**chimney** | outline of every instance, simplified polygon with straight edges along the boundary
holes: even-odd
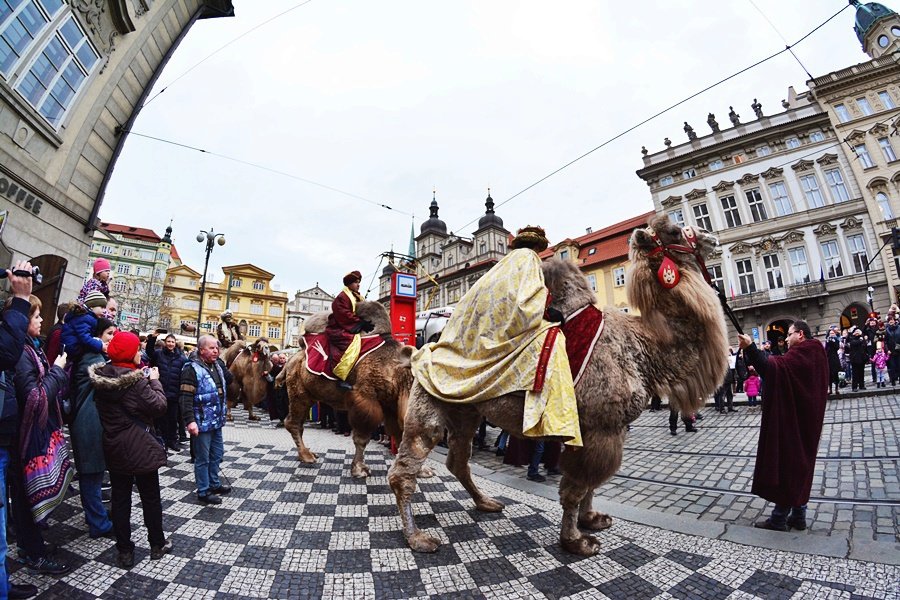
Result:
[[[591,227],[587,227],[586,230],[586,234],[588,234],[592,233],[592,229]]]

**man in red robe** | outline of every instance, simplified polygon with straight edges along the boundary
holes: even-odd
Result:
[[[784,355],[767,357],[755,345],[749,336],[739,334],[739,343],[749,364],[755,367],[763,381],[762,394],[764,402],[752,490],[754,494],[775,503],[771,517],[755,524],[757,528],[786,531],[790,528],[806,530],[806,505],[810,495],[817,451],[823,424],[829,380],[828,360],[822,343],[812,338],[808,324],[804,321],[796,321],[789,327],[786,342],[788,350]]]
[[[350,370],[358,357],[360,348],[359,333],[365,331],[370,331],[374,328],[372,323],[357,316],[356,311],[356,304],[362,300],[359,291],[362,276],[359,271],[354,271],[344,276],[343,281],[344,287],[332,302],[332,311],[328,318],[326,332],[329,342],[329,356],[333,373],[338,379],[338,387],[347,390],[353,390],[352,385],[345,381]]]

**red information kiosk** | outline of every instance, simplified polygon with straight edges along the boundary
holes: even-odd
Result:
[[[415,328],[417,285],[416,276],[413,274],[394,272],[391,280],[390,313],[393,337],[398,341],[405,344],[415,346],[416,333]]]

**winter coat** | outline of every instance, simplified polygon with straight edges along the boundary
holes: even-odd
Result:
[[[744,383],[744,389],[748,397],[749,396],[758,396],[760,391],[760,380],[759,376],[754,374],[749,376]]]
[[[177,347],[172,351],[170,351],[164,347],[152,351],[150,358],[150,366],[156,366],[159,370],[159,380],[162,384],[166,397],[169,402],[177,402],[179,398],[181,374],[184,366],[188,361],[186,357]]]
[[[100,353],[103,349],[102,341],[93,335],[98,324],[98,320],[94,313],[79,306],[68,313],[61,334],[61,338],[65,351],[69,356],[69,361],[79,358],[86,352]]]
[[[6,379],[13,382],[18,414],[18,444],[19,456],[26,461],[35,456],[42,455],[49,446],[52,433],[62,427],[59,416],[58,397],[60,392],[67,389],[68,381],[65,373],[61,367],[49,365],[36,339],[29,338],[27,342],[34,351],[24,349],[14,370],[6,373]],[[44,373],[41,379],[40,370]]]
[[[747,367],[746,362],[742,353],[738,353],[736,360],[736,370],[737,376],[739,381],[745,380],[748,375],[748,371]]]
[[[0,447],[14,447],[18,434],[17,418],[18,414],[14,382],[13,370],[19,361],[26,341],[30,310],[30,304],[25,300],[14,297],[9,309],[3,311],[0,326],[0,395]]]
[[[841,360],[839,354],[840,346],[840,342],[837,337],[829,337],[826,341],[825,348],[828,359],[830,376],[833,378],[837,377],[838,372],[841,370]]]
[[[159,381],[145,378],[141,370],[107,365],[95,364],[87,370],[95,391],[94,396],[103,431],[103,448],[107,467],[111,473],[142,474],[150,473],[166,465],[166,451],[153,432],[153,419],[165,415],[167,407],[165,395]]]
[[[887,368],[887,364],[889,356],[885,353],[879,350],[870,361],[874,364],[877,369],[883,369]]]
[[[51,365],[55,361],[58,356],[62,353],[63,349],[61,338],[61,334],[63,323],[58,321],[50,330],[47,335],[44,345],[44,351],[48,361]]]
[[[851,364],[856,365],[865,364],[869,359],[867,348],[867,341],[865,337],[853,335],[848,341],[846,345],[849,349],[850,359]]]
[[[887,324],[885,328],[885,338],[884,336],[885,345],[888,351],[892,352],[900,346],[900,324],[893,323],[895,324]]]
[[[79,473],[90,474],[102,473],[107,469],[102,445],[103,431],[95,400],[95,391],[89,375],[89,368],[98,364],[106,364],[106,359],[102,354],[90,352],[84,355],[78,365],[73,375],[72,388],[73,406],[77,407],[76,418],[69,426],[75,465]]]
[[[227,384],[225,376],[227,369],[223,371],[223,367],[220,361],[216,361],[211,367],[205,364],[199,356],[186,363],[182,371],[180,393],[180,403],[186,426],[195,421],[200,432],[207,432],[224,427],[226,412],[226,388]]]

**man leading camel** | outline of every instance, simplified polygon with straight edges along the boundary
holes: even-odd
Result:
[[[806,507],[810,494],[818,445],[823,425],[829,378],[828,359],[822,344],[813,338],[806,321],[795,321],[789,328],[786,340],[787,352],[783,355],[766,358],[747,335],[738,335],[740,348],[745,350],[747,361],[762,377],[762,392],[764,404],[752,489],[752,493],[776,504],[771,517],[754,525],[758,528],[781,531],[806,529]]]
[[[353,390],[352,385],[345,381],[359,355],[361,344],[359,332],[370,332],[374,327],[372,323],[357,316],[356,311],[356,304],[363,299],[359,293],[359,289],[362,277],[360,271],[352,271],[343,277],[344,288],[335,298],[332,303],[332,311],[328,318],[326,330],[329,344],[329,356],[333,373],[338,379],[338,386],[345,390]]]

